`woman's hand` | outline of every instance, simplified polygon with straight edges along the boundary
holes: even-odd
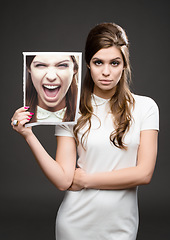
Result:
[[[31,119],[34,113],[32,113],[28,111],[26,111],[30,108],[28,107],[22,107],[15,111],[15,112],[12,118],[11,119],[11,124],[14,130],[15,130],[25,138],[30,134],[32,133],[32,129],[28,127],[25,127],[25,124],[29,122]],[[17,126],[13,124],[13,121],[16,120],[18,121],[18,125]]]
[[[85,189],[85,186],[87,174],[85,171],[80,168],[76,168],[74,175],[73,181],[72,184],[68,190],[73,191],[78,191],[83,189],[84,187]]]

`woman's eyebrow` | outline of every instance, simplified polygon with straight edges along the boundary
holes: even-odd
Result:
[[[123,59],[119,57],[117,57],[115,58],[110,60],[110,62],[117,61],[123,61]]]
[[[45,65],[45,62],[41,61],[33,61],[34,64],[40,63],[44,63]]]
[[[34,64],[40,63],[43,64],[50,64],[45,61],[37,60],[38,61],[33,61]],[[60,64],[64,62],[70,62],[70,60],[66,59],[67,60],[63,60],[55,63],[55,65],[58,64]]]
[[[120,57],[116,57],[112,59],[109,61],[120,60],[122,59]],[[94,57],[96,58],[92,58],[92,60],[99,60],[104,61],[102,60],[104,59],[100,58]]]
[[[123,60],[119,57],[115,57],[117,58],[114,58],[110,61],[117,60]]]
[[[72,60],[65,59],[67,60],[63,60],[57,63],[58,64],[65,62],[70,62]]]

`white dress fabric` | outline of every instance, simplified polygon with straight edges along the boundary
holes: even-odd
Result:
[[[56,240],[135,240],[136,238],[138,226],[138,211],[137,188],[131,188],[133,189],[117,190],[108,190],[86,189],[79,191],[66,191],[64,199],[59,209],[56,221]],[[109,139],[110,133],[114,130],[112,114],[109,113],[109,101],[93,95],[92,98],[92,104],[95,115],[92,116],[92,126],[85,146],[87,150],[84,150],[80,144],[78,147],[78,165],[88,173],[112,171],[123,168],[131,167],[136,165],[138,147],[140,143],[140,131],[150,129],[159,129],[159,119],[158,108],[156,104],[151,98],[135,95],[133,95],[135,99],[135,107],[132,114],[133,116],[133,122],[128,133],[127,134],[124,141],[128,145],[128,150],[122,150],[112,145]],[[55,133],[56,136],[68,136],[73,137],[72,128],[71,126],[56,126]],[[79,134],[79,139],[80,139],[85,128]]]

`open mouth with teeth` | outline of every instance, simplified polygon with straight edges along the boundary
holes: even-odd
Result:
[[[58,93],[61,87],[60,85],[43,85],[44,93],[45,91],[46,96],[52,98],[56,97],[56,96]]]

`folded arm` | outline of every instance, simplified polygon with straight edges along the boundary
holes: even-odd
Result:
[[[118,170],[114,170],[109,172],[99,172],[91,174],[88,174],[81,169],[77,169],[75,173],[74,178],[73,184],[71,190],[79,190],[83,188],[100,189],[125,189],[135,187],[141,185],[148,184],[151,180],[154,170],[156,161],[157,151],[157,140],[158,132],[155,130],[145,130],[141,132],[140,141],[140,145],[138,150],[137,163],[136,167],[131,167]]]

